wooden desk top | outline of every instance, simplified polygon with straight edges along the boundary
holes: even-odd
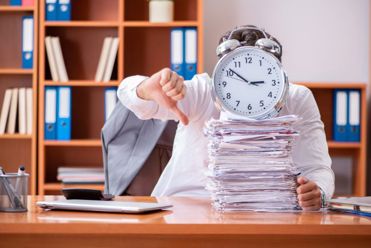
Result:
[[[175,205],[169,210],[144,214],[121,214],[65,211],[46,211],[36,206],[35,202],[39,200],[53,200],[62,199],[61,196],[55,196],[37,197],[29,197],[28,207],[30,211],[23,213],[8,213],[0,212],[0,234],[50,234],[54,233],[63,234],[182,234],[208,235],[223,234],[269,235],[273,234],[282,235],[291,235],[295,234],[308,235],[371,235],[371,218],[354,215],[342,214],[330,212],[326,213],[256,213],[252,212],[230,213],[218,213],[211,207],[209,199],[201,198],[171,197],[158,198],[144,197],[120,197],[115,200],[128,201],[156,201]]]

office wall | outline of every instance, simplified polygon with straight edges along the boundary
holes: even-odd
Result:
[[[215,50],[219,36],[236,25],[251,24],[263,27],[283,44],[283,63],[291,81],[341,81],[368,82],[368,77],[369,21],[368,23],[369,5],[369,0],[204,0],[205,68],[207,72],[212,73],[216,61]]]
[[[368,0],[204,0],[204,48],[205,70],[211,74],[217,60],[215,51],[220,35],[236,26],[246,24],[252,24],[263,27],[283,44],[283,64],[291,81],[361,82],[369,82],[369,57],[371,53],[369,49],[369,18],[370,8]],[[368,194],[371,195],[371,138],[368,134]],[[371,116],[370,96],[368,102],[368,116]],[[368,130],[371,130],[371,118],[368,118]]]

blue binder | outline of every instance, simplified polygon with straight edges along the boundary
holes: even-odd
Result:
[[[58,0],[58,4],[57,19],[60,21],[70,21],[71,19],[71,0]]]
[[[49,86],[45,87],[45,103],[44,124],[44,136],[45,140],[53,140],[57,138],[56,134],[57,134],[56,130],[57,126],[56,127],[57,109],[57,87],[54,87]]]
[[[33,16],[24,16],[22,19],[22,68],[29,69],[33,68],[33,47],[34,41],[33,37],[34,25],[34,21]]]
[[[21,6],[22,4],[22,0],[10,0],[10,5],[13,6]]]
[[[193,78],[197,71],[197,29],[195,28],[185,28],[184,31],[184,56],[185,60],[184,67],[184,76],[185,80],[189,80]]]
[[[175,71],[178,74],[184,77],[184,72],[183,68],[184,60],[184,39],[183,28],[175,28],[171,30],[171,50],[170,54],[171,58],[170,57],[171,66],[171,70]]]
[[[348,141],[355,142],[359,142],[360,140],[360,112],[361,108],[360,103],[360,94],[361,94],[359,90],[349,90],[348,93],[348,123],[347,128]]]
[[[338,90],[334,90],[334,103],[333,107],[334,111],[333,128],[333,140],[336,141],[347,141],[347,127],[348,123],[347,119],[348,113],[347,115],[348,109],[348,105],[347,100],[348,102],[347,91],[345,90],[336,89]]]
[[[46,20],[49,21],[54,21],[58,19],[57,16],[57,0],[46,0],[45,5]]]
[[[105,121],[107,121],[113,110],[116,104],[117,100],[117,88],[115,87],[110,87],[105,89]]]
[[[70,140],[71,138],[71,107],[72,103],[71,98],[71,87],[67,86],[62,86],[57,88],[57,100],[58,98],[57,105],[57,140]]]

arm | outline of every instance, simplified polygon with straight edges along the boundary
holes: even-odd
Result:
[[[169,69],[166,68],[154,74],[149,78],[138,76],[126,78],[120,85],[118,92],[118,97],[122,103],[124,105],[136,114],[139,118],[144,119],[156,118],[157,119],[178,119],[184,124],[188,124],[188,118],[185,113],[189,114],[190,110],[190,102],[192,96],[188,96],[185,100],[186,88],[182,77],[173,72]]]
[[[293,150],[293,158],[296,165],[301,171],[303,176],[298,178],[299,187],[297,188],[299,204],[306,210],[315,210],[321,208],[321,190],[324,194],[324,196],[327,200],[331,198],[334,191],[334,175],[331,166],[331,160],[328,151],[327,143],[324,128],[316,102],[310,90],[306,89],[297,100],[297,108],[294,112],[303,118],[297,126],[300,132],[300,137],[295,144]]]

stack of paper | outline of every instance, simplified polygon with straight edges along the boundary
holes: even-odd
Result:
[[[58,171],[57,180],[61,180],[63,184],[103,184],[104,182],[104,173],[103,168],[93,167],[58,167]]]
[[[298,120],[298,116],[291,115],[263,120],[211,120],[207,123],[204,131],[209,140],[208,149],[209,155],[208,174],[208,182],[206,187],[211,193],[213,205],[217,210],[226,211],[244,211],[248,210],[263,211],[285,211],[298,209],[296,189],[296,178],[298,174],[294,168],[291,153],[292,145],[295,137],[298,136],[298,132],[294,130],[293,125]]]

